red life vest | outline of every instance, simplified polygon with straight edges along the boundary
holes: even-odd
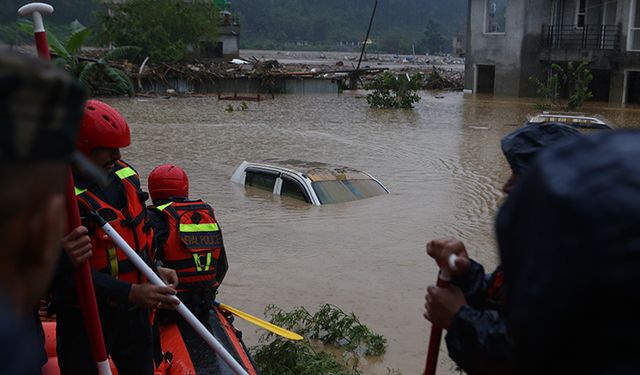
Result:
[[[117,161],[113,171],[122,186],[125,193],[126,202],[123,210],[116,209],[101,199],[90,190],[75,188],[79,204],[83,205],[90,211],[96,211],[104,218],[143,259],[150,260],[151,248],[153,241],[153,232],[147,221],[146,208],[140,197],[141,192],[138,174],[132,167],[121,161]],[[91,268],[100,272],[107,273],[121,280],[133,283],[142,283],[146,280],[130,261],[127,256],[110,241],[102,238],[106,235],[100,228],[95,228],[96,232],[91,237],[91,242],[93,255],[90,259]]]
[[[224,257],[224,249],[222,236],[220,228],[215,218],[213,208],[201,200],[179,202],[175,201],[163,205],[150,207],[165,214],[168,222],[169,233],[163,248],[164,258],[164,266],[175,270],[179,279],[179,287],[187,290],[194,287],[218,287],[216,277],[219,267],[219,260]]]

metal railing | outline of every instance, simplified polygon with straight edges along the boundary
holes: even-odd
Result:
[[[578,29],[573,25],[543,25],[543,46],[549,48],[591,49],[598,49],[611,50],[619,48],[620,32],[620,25],[606,25],[590,24]]]

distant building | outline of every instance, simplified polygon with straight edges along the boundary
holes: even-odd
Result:
[[[220,9],[221,21],[218,31],[218,36],[216,41],[209,41],[203,40],[199,42],[201,54],[206,58],[221,58],[228,60],[239,57],[239,48],[240,26],[237,16],[232,13],[231,2],[223,0],[215,0],[214,4]]]
[[[535,96],[535,89],[528,79],[533,75],[542,77],[549,72],[551,64],[585,60],[589,62],[593,77],[591,89],[596,99],[619,103],[631,103],[640,104],[640,0],[469,0],[466,51],[465,92],[515,96]]]

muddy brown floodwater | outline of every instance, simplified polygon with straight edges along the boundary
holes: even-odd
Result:
[[[273,100],[250,104],[247,111],[226,112],[224,107],[235,102],[220,102],[212,97],[157,99],[140,98],[106,100],[121,111],[132,127],[132,146],[123,150],[123,158],[133,164],[146,182],[146,175],[158,164],[172,162],[182,166],[190,176],[191,198],[202,198],[214,206],[224,234],[230,266],[218,300],[260,317],[266,304],[276,304],[286,309],[300,305],[314,311],[327,302],[358,315],[363,323],[389,340],[385,356],[364,363],[365,374],[387,374],[387,368],[400,370],[404,374],[418,374],[423,370],[430,324],[422,317],[425,288],[436,280],[437,268],[425,253],[425,242],[436,237],[455,236],[466,242],[470,255],[492,270],[497,260],[492,226],[494,214],[504,196],[499,190],[509,171],[498,144],[502,136],[521,124],[526,114],[535,112],[530,101],[446,93],[439,99],[429,92],[422,92],[422,100],[413,111],[371,110],[360,92],[337,95],[278,96]],[[250,191],[229,181],[234,168],[244,160],[259,160],[272,158],[314,161],[350,166],[377,176],[390,190],[392,194],[348,203],[316,207],[261,191]],[[618,126],[640,125],[640,109],[607,108],[606,104],[596,104],[586,110],[599,112]],[[248,345],[256,345],[259,334],[254,327],[236,319]],[[450,373],[453,366],[442,344],[439,373]]]

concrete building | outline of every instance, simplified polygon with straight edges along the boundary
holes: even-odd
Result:
[[[224,9],[220,12],[221,18],[221,23],[218,32],[218,36],[216,41],[200,40],[200,48],[201,57],[217,59],[221,58],[227,60],[239,57],[239,49],[240,25],[237,16],[232,13],[230,1],[217,0],[214,2],[220,9]]]
[[[588,61],[594,77],[591,87],[595,99],[619,103],[629,103],[640,104],[640,0],[468,0],[468,13],[465,86],[467,92],[514,96],[535,96],[535,88],[528,79],[533,75],[542,77],[549,72],[551,63],[565,63],[571,61]]]

